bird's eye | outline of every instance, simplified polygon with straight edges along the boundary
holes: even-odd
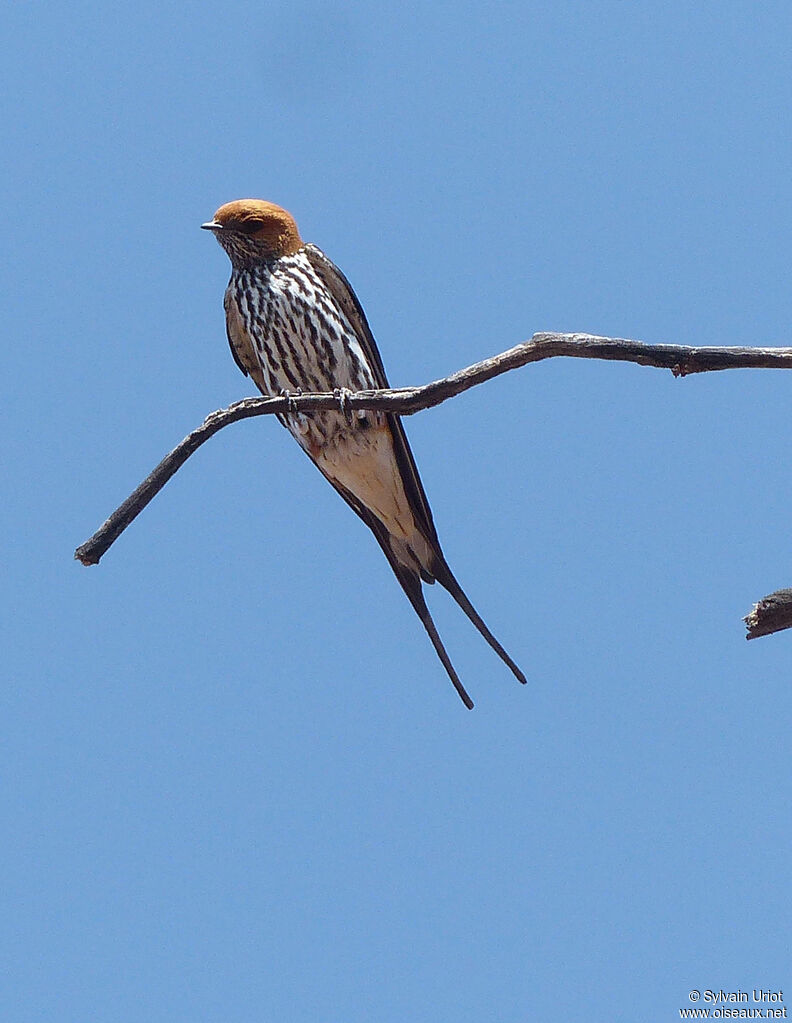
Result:
[[[264,226],[264,222],[261,220],[248,220],[240,225],[240,230],[246,234],[251,235],[261,230]]]

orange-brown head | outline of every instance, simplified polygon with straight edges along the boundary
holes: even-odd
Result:
[[[252,262],[267,261],[296,253],[303,245],[295,220],[288,211],[270,202],[256,199],[241,199],[227,203],[218,209],[212,221],[201,225],[204,229],[211,230],[228,253],[234,265],[248,265]]]

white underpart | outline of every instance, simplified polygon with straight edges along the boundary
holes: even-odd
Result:
[[[407,539],[415,533],[415,524],[401,480],[389,430],[385,428],[373,428],[356,434],[338,435],[321,449],[315,461],[327,475],[353,494],[384,523],[392,534]]]

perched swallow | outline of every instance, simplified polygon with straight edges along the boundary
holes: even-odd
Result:
[[[211,230],[230,258],[233,271],[224,298],[228,340],[237,365],[265,395],[389,388],[383,363],[362,308],[346,277],[317,246],[303,243],[293,216],[279,206],[262,200],[242,199],[223,205],[203,228]],[[450,661],[425,602],[421,584],[439,581],[522,684],[526,678],[490,631],[457,582],[443,555],[429,505],[399,416],[381,412],[357,410],[349,418],[341,412],[288,413],[278,417],[330,483],[372,531],[431,640],[438,655],[463,702],[470,709],[473,704]]]

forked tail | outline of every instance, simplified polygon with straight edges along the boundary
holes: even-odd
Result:
[[[438,581],[451,595],[490,646],[510,669],[515,676],[522,684],[526,684],[527,680],[524,674],[492,633],[472,604],[451,571],[444,558],[438,557],[432,567],[432,571]]]

